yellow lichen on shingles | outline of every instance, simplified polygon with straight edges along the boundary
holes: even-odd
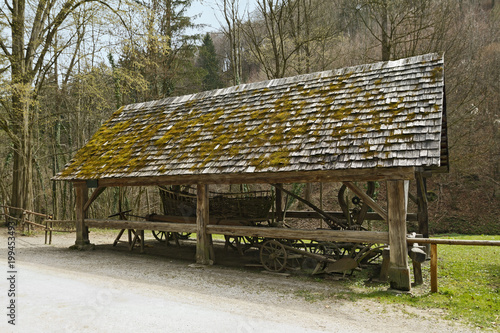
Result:
[[[429,78],[432,80],[432,83],[436,83],[437,81],[442,79],[443,73],[443,67],[434,67],[431,71]]]
[[[331,83],[318,88],[307,88],[303,82],[290,88],[292,92],[272,91],[267,88],[235,94],[233,99],[224,105],[226,109],[207,110],[205,102],[190,100],[179,106],[177,112],[172,108],[165,123],[173,122],[173,127],[144,125],[152,120],[151,112],[143,116],[141,121],[134,121],[127,132],[143,133],[146,138],[155,136],[153,152],[168,158],[182,159],[191,158],[200,162],[196,167],[202,167],[220,158],[230,159],[241,154],[242,150],[256,152],[265,144],[267,153],[262,153],[250,162],[258,168],[282,166],[290,162],[290,153],[298,149],[302,142],[310,142],[331,132],[332,137],[350,139],[363,137],[367,132],[379,131],[382,126],[404,121],[400,114],[406,109],[402,99],[382,107],[385,98],[379,87],[370,92],[362,88],[353,80],[347,81],[352,73],[348,73],[344,76],[339,76]],[[135,140],[124,135],[115,140],[97,142],[89,151],[113,162],[104,165],[106,170],[132,170],[142,167],[148,160],[148,140]],[[122,147],[112,152],[101,153],[99,145],[103,143]],[[354,103],[335,102],[342,93],[350,94]],[[259,94],[265,95],[264,107],[260,108],[254,97]],[[108,137],[113,130],[114,123],[103,130],[104,137]],[[388,142],[412,139],[392,135]],[[315,105],[316,110],[309,115],[305,111],[310,105]],[[211,107],[222,105],[222,101],[211,99]],[[370,82],[376,86],[382,83],[382,79],[373,78]],[[407,122],[413,120],[416,114],[405,114]],[[439,111],[439,105],[435,105],[426,112]],[[133,162],[123,167],[123,161],[128,158]],[[248,97],[252,97],[250,106],[244,104]],[[271,93],[279,95],[275,100]],[[291,141],[299,138],[292,146]],[[138,159],[138,151],[143,156]],[[167,170],[160,167],[160,172]],[[436,79],[439,74],[436,68]],[[366,147],[368,155],[370,150]]]
[[[77,153],[74,160],[73,167],[68,168],[62,173],[63,177],[73,173],[78,177],[86,179],[90,179],[94,178],[96,174],[121,172],[125,171],[138,169],[143,167],[146,156],[140,160],[136,156],[136,150],[141,148],[143,141],[146,141],[154,135],[158,125],[144,125],[145,121],[151,116],[147,114],[138,115],[132,114],[121,121],[116,120],[122,116],[123,108],[118,111],[99,129],[86,146]],[[137,135],[138,131],[142,131],[144,135]]]

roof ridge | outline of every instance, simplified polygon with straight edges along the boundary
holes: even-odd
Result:
[[[432,61],[444,57],[437,53],[429,53],[427,54],[387,61],[382,61],[369,64],[364,64],[317,72],[286,77],[243,84],[217,89],[190,94],[170,97],[162,99],[145,102],[129,104],[124,106],[124,110],[141,108],[142,107],[158,107],[162,105],[183,103],[192,100],[208,97],[224,95],[240,91],[249,91],[257,89],[267,88],[285,85],[295,82],[307,81],[313,79],[323,77],[329,77],[335,75],[341,75],[352,72],[355,72],[361,69],[365,70],[374,70],[391,68],[403,65],[413,64],[424,61]]]

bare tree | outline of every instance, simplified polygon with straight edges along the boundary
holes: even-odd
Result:
[[[241,83],[242,71],[241,65],[242,63],[241,56],[242,52],[241,37],[241,26],[243,17],[240,11],[240,0],[223,0],[222,4],[219,4],[219,11],[223,14],[222,30],[229,43],[229,51],[230,67],[232,75],[233,84],[237,85]]]
[[[55,61],[68,46],[70,42],[59,44],[57,49],[53,48],[58,31],[76,9],[87,3],[98,3],[110,9],[109,3],[98,0],[44,0],[34,3],[24,0],[7,1],[0,7],[1,13],[1,25],[9,28],[11,33],[9,37],[0,39],[0,49],[4,58],[8,59],[8,66],[4,71],[10,71],[10,87],[9,96],[1,99],[3,111],[0,115],[0,128],[6,132],[13,144],[13,168],[11,206],[33,209],[33,144],[32,127],[36,114],[39,110],[36,104],[37,97],[45,82],[46,75],[52,67]]]

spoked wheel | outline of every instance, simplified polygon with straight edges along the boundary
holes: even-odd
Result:
[[[358,251],[355,258],[359,264],[371,264],[376,263],[381,260],[383,249],[387,246],[385,245],[369,244],[364,247]]]
[[[328,257],[333,259],[338,260],[343,257],[342,251],[337,244],[336,244],[332,242],[321,242],[311,241],[310,246],[309,244],[310,252],[327,256]]]
[[[287,252],[284,246],[279,242],[275,240],[269,240],[264,242],[260,250],[260,256],[261,262],[265,269],[269,270],[267,271],[278,272],[282,271],[286,268],[287,260]]]
[[[184,240],[189,239],[190,235],[191,235],[191,233],[183,232],[179,233],[176,233],[178,238],[178,239],[182,239]]]
[[[161,242],[166,242],[169,236],[167,232],[162,231],[158,231],[152,230],[152,233],[156,240],[157,240]]]
[[[224,249],[227,251],[230,248],[236,251],[241,255],[243,255],[246,250],[250,249],[253,245],[253,239],[250,237],[234,236],[236,237],[230,236],[225,236],[225,245]]]

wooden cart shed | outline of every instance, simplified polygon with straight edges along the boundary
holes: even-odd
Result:
[[[406,235],[408,181],[415,178],[416,173],[447,169],[447,156],[444,79],[444,58],[436,53],[420,56],[249,84],[122,107],[109,119],[54,179],[73,182],[76,190],[77,229],[76,246],[84,246],[89,243],[87,227],[94,225],[84,217],[89,206],[104,188],[111,186],[138,186],[176,184],[197,184],[197,224],[186,230],[186,224],[127,221],[128,225],[141,230],[196,231],[197,235],[197,263],[208,264],[211,259],[210,243],[211,234],[248,235],[286,237],[290,231],[276,228],[260,228],[210,225],[208,213],[208,184],[318,182],[342,181],[354,188],[353,181],[387,181],[388,210],[371,201],[371,207],[388,221],[389,232],[317,230],[300,230],[301,235],[317,239],[384,242],[390,244],[390,279],[392,288],[410,290]],[[89,183],[96,187],[90,199],[88,195]]]

